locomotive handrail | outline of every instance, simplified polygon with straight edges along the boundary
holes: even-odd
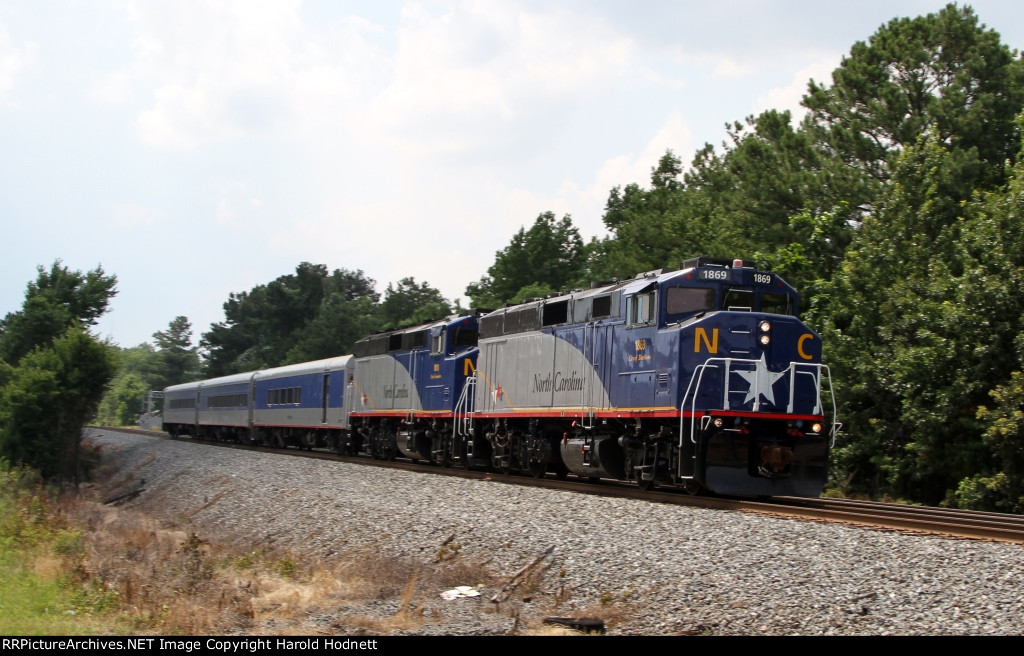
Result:
[[[454,408],[453,434],[453,438],[468,436],[472,421],[472,416],[475,409],[475,389],[477,382],[477,376],[475,372],[472,376],[468,376],[465,380],[462,390]]]
[[[352,420],[351,416],[356,410],[357,397],[361,397],[361,391],[356,383],[350,381],[346,386],[343,402],[341,423],[343,428],[347,428],[351,429],[352,425]]]
[[[711,410],[732,410],[729,399],[731,391],[729,386],[731,375],[735,370],[733,365],[742,365],[744,372],[756,372],[761,360],[726,358],[709,358],[694,370],[680,405],[680,423],[679,446],[682,447],[684,431],[683,426],[687,402],[689,398],[690,417],[696,417],[698,393],[704,381],[704,375],[708,369],[718,369],[724,365],[724,375],[722,379],[722,399],[720,408],[711,408]],[[832,424],[830,432],[831,443],[830,447],[834,445],[836,435],[842,424],[836,421],[835,399],[830,370],[827,365],[816,363],[791,362],[789,366],[777,375],[789,377],[789,397],[786,408],[786,413],[794,413],[796,381],[797,374],[813,377],[815,392],[815,404],[810,414],[824,414],[821,396],[822,374],[826,374],[832,406]],[[690,422],[690,442],[696,444],[697,422]],[[753,410],[758,411],[760,407],[760,393],[756,393],[753,400]],[[701,421],[701,427],[706,429],[706,422]],[[757,386],[756,378],[750,384]]]

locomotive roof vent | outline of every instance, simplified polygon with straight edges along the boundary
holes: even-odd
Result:
[[[746,268],[752,269],[756,268],[755,262],[738,259],[713,258],[711,257],[702,256],[685,260],[681,268],[707,267],[711,266],[716,267]]]
[[[637,274],[634,279],[654,278],[666,273],[676,270],[672,268],[663,268]]]

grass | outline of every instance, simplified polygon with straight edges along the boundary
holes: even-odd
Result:
[[[0,635],[17,636],[101,635],[117,631],[122,627],[103,613],[102,594],[98,597],[88,589],[75,586],[67,575],[80,550],[80,535],[69,528],[48,491],[41,487],[31,472],[0,461]]]

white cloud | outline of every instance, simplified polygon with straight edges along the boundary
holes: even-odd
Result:
[[[153,225],[159,222],[165,215],[164,211],[159,209],[131,203],[120,203],[112,209],[112,217],[115,226],[123,228],[135,228]]]
[[[364,117],[367,125],[392,144],[422,152],[460,152],[483,148],[520,146],[537,124],[545,119],[548,131],[552,123],[551,117],[586,102],[596,92],[628,72],[631,44],[597,19],[557,11],[533,12],[505,3],[446,4],[447,11],[429,11],[423,3],[408,3],[403,9],[393,70],[387,88],[372,99]]]
[[[137,126],[144,141],[160,147],[181,149],[231,137],[265,134],[287,115],[287,100],[290,87],[289,70],[294,56],[290,42],[299,34],[298,0],[263,3],[233,0],[215,3],[183,0],[172,3],[130,2],[125,4],[136,31],[134,45],[136,58],[127,69],[106,76],[94,94],[114,99],[128,97],[123,88],[130,83],[149,99],[149,106],[138,114]]]
[[[37,48],[34,43],[28,43],[18,48],[13,42],[8,31],[3,23],[0,23],[0,101],[14,89],[19,73],[28,66],[33,59]]]
[[[259,211],[263,206],[263,200],[253,197],[246,184],[241,182],[233,182],[226,185],[221,189],[214,212],[214,216],[218,224],[227,226],[234,225],[243,225],[254,229],[256,220],[260,218]]]

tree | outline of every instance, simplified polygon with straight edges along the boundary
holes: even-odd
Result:
[[[866,43],[857,43],[832,77],[832,87],[811,82],[803,103],[811,110],[800,130],[815,145],[822,172],[848,170],[841,183],[853,213],[845,215],[839,204],[821,203],[791,217],[791,225],[826,235],[826,242],[801,240],[763,255],[810,274],[843,256],[832,277],[815,279],[810,319],[824,326],[847,433],[834,454],[834,479],[852,491],[902,496],[929,503],[955,503],[958,493],[965,499],[978,491],[979,481],[1002,480],[991,451],[980,438],[990,417],[976,412],[994,386],[1004,383],[1022,308],[1017,305],[1017,271],[1009,256],[1020,223],[992,220],[993,211],[977,199],[987,192],[1002,196],[1001,187],[1018,155],[1020,127],[1013,119],[1024,104],[1021,63],[993,32],[979,25],[971,9],[951,5],[934,15],[890,21]],[[850,245],[832,240],[846,232]]]
[[[178,316],[170,322],[166,331],[160,331],[153,334],[157,349],[157,363],[159,375],[149,382],[153,389],[162,389],[168,386],[190,381],[199,375],[200,365],[197,348],[192,345],[192,327],[186,316]]]
[[[333,294],[325,301],[315,319],[302,331],[296,335],[295,346],[288,352],[287,361],[291,363],[313,361],[351,353],[356,341],[379,330],[380,326],[379,309],[372,297],[358,297],[347,301],[342,294]]]
[[[963,169],[975,168],[979,163],[961,151],[951,151],[934,136],[906,149],[894,164],[891,184],[879,201],[876,214],[866,220],[828,294],[831,301],[831,323],[824,337],[837,353],[836,376],[845,381],[843,406],[853,440],[836,451],[840,471],[863,489],[909,497],[929,503],[950,502],[961,481],[989,470],[992,458],[979,437],[985,430],[976,413],[994,386],[1007,380],[1024,305],[1016,291],[1024,280],[1021,275],[1019,223],[993,217],[990,207],[963,188]]]
[[[881,183],[890,180],[895,156],[927,132],[952,151],[976,151],[977,160],[984,164],[975,174],[983,185],[989,188],[1003,180],[1002,164],[1015,158],[1019,136],[1013,119],[1024,101],[1023,64],[1000,40],[999,34],[980,25],[972,9],[951,4],[938,12],[921,17],[894,19],[877,31],[867,43],[857,42],[832,76],[832,87],[812,82],[802,104],[811,110],[810,122],[821,130],[821,138],[841,160]]]
[[[953,497],[957,507],[1024,514],[1024,334],[1020,330],[1024,316],[1024,301],[1018,292],[1024,284],[1024,232],[1020,229],[1024,218],[1024,164],[1019,156],[1004,190],[988,193],[981,199],[978,219],[962,232],[958,244],[972,264],[964,269],[964,278],[971,280],[976,291],[970,304],[985,332],[985,346],[993,342],[999,349],[986,348],[981,351],[987,356],[983,375],[987,375],[988,397],[978,407],[977,418],[983,427],[981,442],[987,453],[985,465],[960,481]],[[1024,124],[1024,113],[1017,119]]]
[[[568,214],[559,221],[552,212],[545,212],[539,215],[529,230],[522,228],[514,235],[509,245],[496,253],[495,262],[480,280],[467,286],[466,293],[475,307],[494,308],[517,299],[522,288],[535,284],[544,285],[555,290],[563,290],[578,282],[583,275],[586,261],[586,251],[582,239]]]
[[[63,336],[69,326],[75,325],[85,328],[92,326],[106,311],[110,301],[116,293],[116,276],[106,276],[101,266],[84,274],[70,270],[57,259],[48,271],[39,265],[37,279],[27,285],[24,304],[20,312],[8,314],[0,323],[0,358],[10,364],[15,365],[34,348],[46,345]]]
[[[168,386],[197,379],[200,375],[200,362],[196,347],[192,346],[191,339],[192,329],[187,317],[178,316],[169,323],[167,330],[154,333],[153,337],[156,345],[145,343],[130,348],[116,349],[116,374],[99,406],[97,420],[107,425],[134,425],[145,407],[148,393],[153,390],[161,390]]]
[[[362,298],[377,300],[373,282],[360,271],[337,270],[329,275],[326,266],[301,263],[294,274],[282,276],[266,285],[259,285],[248,292],[232,293],[224,305],[225,321],[213,325],[202,337],[200,346],[206,353],[205,374],[211,377],[287,364],[293,354],[310,351],[300,343],[304,340],[323,342],[323,337],[312,334],[312,325],[329,329],[316,319],[324,307],[336,307],[337,302],[349,302]]]
[[[438,290],[432,287],[426,282],[417,284],[411,276],[400,280],[396,287],[389,283],[380,306],[381,317],[385,329],[417,324],[433,320],[442,319],[450,315],[452,311],[451,306]]]
[[[109,387],[98,406],[96,419],[101,425],[118,426],[128,426],[135,425],[144,409],[145,400],[149,391],[153,389],[139,374],[118,372],[111,382]]]
[[[39,266],[37,280],[28,284],[22,311],[8,314],[0,325],[0,417],[0,455],[38,470],[45,476],[67,475],[78,481],[78,450],[81,428],[95,413],[106,386],[114,374],[112,347],[96,339],[87,331],[106,310],[110,300],[116,293],[116,277],[105,275],[100,266],[86,274],[66,269],[58,260],[47,270]]]
[[[44,477],[67,476],[77,484],[80,475],[78,453],[82,426],[95,414],[106,385],[113,376],[115,368],[110,347],[94,338],[81,326],[70,326],[64,335],[46,347],[36,348],[25,356],[16,368],[4,364],[6,382],[0,390],[0,453],[11,460],[39,470]]]
[[[686,242],[684,199],[681,161],[670,149],[660,159],[657,167],[652,168],[650,189],[645,189],[635,183],[613,188],[609,194],[602,220],[613,237],[590,245],[588,270],[592,279],[628,278],[640,272],[678,265],[676,253],[681,243]]]

